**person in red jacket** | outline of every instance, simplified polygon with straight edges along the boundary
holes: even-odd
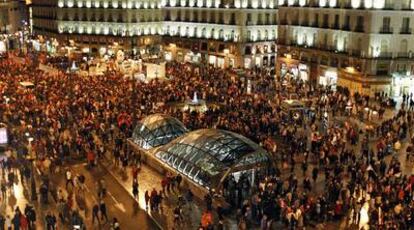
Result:
[[[168,179],[169,178],[165,177],[161,180],[162,193],[165,195],[166,193],[166,188],[168,185]]]
[[[20,214],[20,229],[23,230],[27,230],[29,229],[29,225],[28,220],[26,216],[22,214],[21,216]]]
[[[93,151],[89,150],[87,154],[88,165],[91,167],[93,167],[95,163],[95,155]]]

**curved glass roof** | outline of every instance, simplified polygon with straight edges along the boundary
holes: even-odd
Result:
[[[133,142],[137,144],[144,149],[148,149],[169,143],[169,142],[186,133],[187,133],[187,130],[183,124],[177,119],[167,115],[159,114],[154,114],[144,118],[138,123],[133,132],[132,137]]]
[[[201,129],[189,133],[180,137],[166,145],[156,149],[155,156],[173,168],[187,176],[197,183],[206,187],[214,186],[219,184],[221,180],[220,175],[223,175],[230,170],[233,171],[242,171],[237,168],[253,168],[256,164],[269,161],[269,157],[266,151],[257,144],[243,136],[229,131],[214,129]]]

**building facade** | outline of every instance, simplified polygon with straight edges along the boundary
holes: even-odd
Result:
[[[201,61],[220,67],[238,67],[251,68],[255,66],[266,67],[275,67],[276,51],[275,41],[277,37],[277,23],[278,19],[277,10],[277,2],[273,0],[236,0],[232,1],[220,0],[166,0],[162,3],[163,7],[164,23],[162,35],[167,54],[171,54],[172,58],[189,61]]]
[[[127,1],[89,0],[34,0],[32,4],[31,15],[33,26],[33,31],[37,34],[52,36],[64,41],[72,40],[95,51],[104,52],[107,47],[118,46],[126,48],[140,47],[144,47],[152,44],[159,43],[159,34],[162,30],[162,18],[160,6],[160,2],[152,1],[141,1],[131,0]]]
[[[312,81],[317,84],[347,87],[352,93],[373,94],[377,92],[383,92],[393,96],[414,93],[414,38],[412,29],[414,25],[414,0],[279,0],[278,55],[276,71],[279,77],[295,77]]]
[[[347,87],[352,92],[370,93],[381,92],[396,96],[413,92],[414,58],[414,41],[412,31],[414,24],[414,0],[145,0],[34,0],[32,7],[33,30],[37,33],[56,36],[66,40],[71,39],[95,49],[105,49],[115,44],[145,52],[141,48],[159,44],[167,59],[184,61],[209,63],[218,67],[236,67],[251,68],[255,66],[276,67],[277,77],[297,77],[317,84]]]
[[[229,66],[240,67],[266,66],[274,67],[276,58],[276,47],[274,42],[277,37],[277,0],[236,0],[229,2],[222,0],[158,0],[154,1],[128,0],[34,0],[32,6],[33,29],[35,33],[54,36],[63,39],[74,40],[79,43],[86,44],[95,49],[99,49],[115,43],[124,47],[135,48],[155,44],[162,44],[167,58],[197,62],[202,61],[221,67]]]
[[[22,9],[24,5],[23,3],[15,0],[7,0],[3,1],[0,1],[0,33],[7,33],[9,34],[17,32],[21,27],[22,25],[22,20],[25,20],[23,12],[22,14]]]

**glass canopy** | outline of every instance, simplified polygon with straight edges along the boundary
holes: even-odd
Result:
[[[198,184],[208,188],[217,187],[229,172],[235,172],[250,169],[260,165],[260,163],[265,163],[270,159],[267,152],[258,145],[245,137],[229,131],[214,129],[203,129],[194,131],[180,137],[155,151],[155,156],[176,170],[182,173]]]
[[[140,147],[144,149],[148,149],[169,143],[169,142],[186,133],[187,133],[187,130],[183,124],[178,120],[174,118],[167,115],[158,114],[154,114],[146,117],[138,123],[133,132],[132,137],[133,142],[140,146]]]

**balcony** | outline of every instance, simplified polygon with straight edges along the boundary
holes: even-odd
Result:
[[[362,52],[361,50],[351,49],[346,52],[351,56],[357,57],[361,57],[362,53]]]
[[[291,23],[291,25],[298,26],[299,24],[298,20],[292,20]]]
[[[412,29],[410,28],[402,28],[400,32],[400,34],[411,34],[412,33]]]
[[[353,8],[351,4],[352,3],[347,3],[343,5],[343,8],[346,9],[352,9]]]
[[[392,52],[381,52],[378,57],[379,58],[383,58],[387,59],[392,58],[393,54],[392,56]]]
[[[408,4],[404,4],[403,3],[401,11],[402,10],[407,11],[411,11],[414,10],[410,8],[412,7]]]
[[[393,28],[387,27],[381,27],[380,31],[378,32],[381,34],[393,34]]]
[[[334,23],[336,24],[333,24],[331,28],[336,30],[340,30],[338,29],[340,28],[339,23]]]
[[[309,22],[306,20],[301,22],[301,26],[306,27],[307,27],[309,26]]]
[[[328,29],[329,28],[329,24],[327,23],[323,23],[322,26],[322,28]]]
[[[342,26],[342,30],[346,31],[350,31],[351,29],[350,30],[350,25],[348,24],[346,24]]]
[[[409,52],[398,52],[397,55],[398,58],[411,58],[414,56]]]
[[[365,32],[363,25],[357,25],[355,29],[355,32]]]
[[[388,70],[377,70],[376,73],[376,75],[388,75]]]
[[[385,4],[384,8],[381,10],[394,10],[395,9],[394,4]]]
[[[313,22],[311,25],[311,27],[319,27],[319,23],[317,22]]]

